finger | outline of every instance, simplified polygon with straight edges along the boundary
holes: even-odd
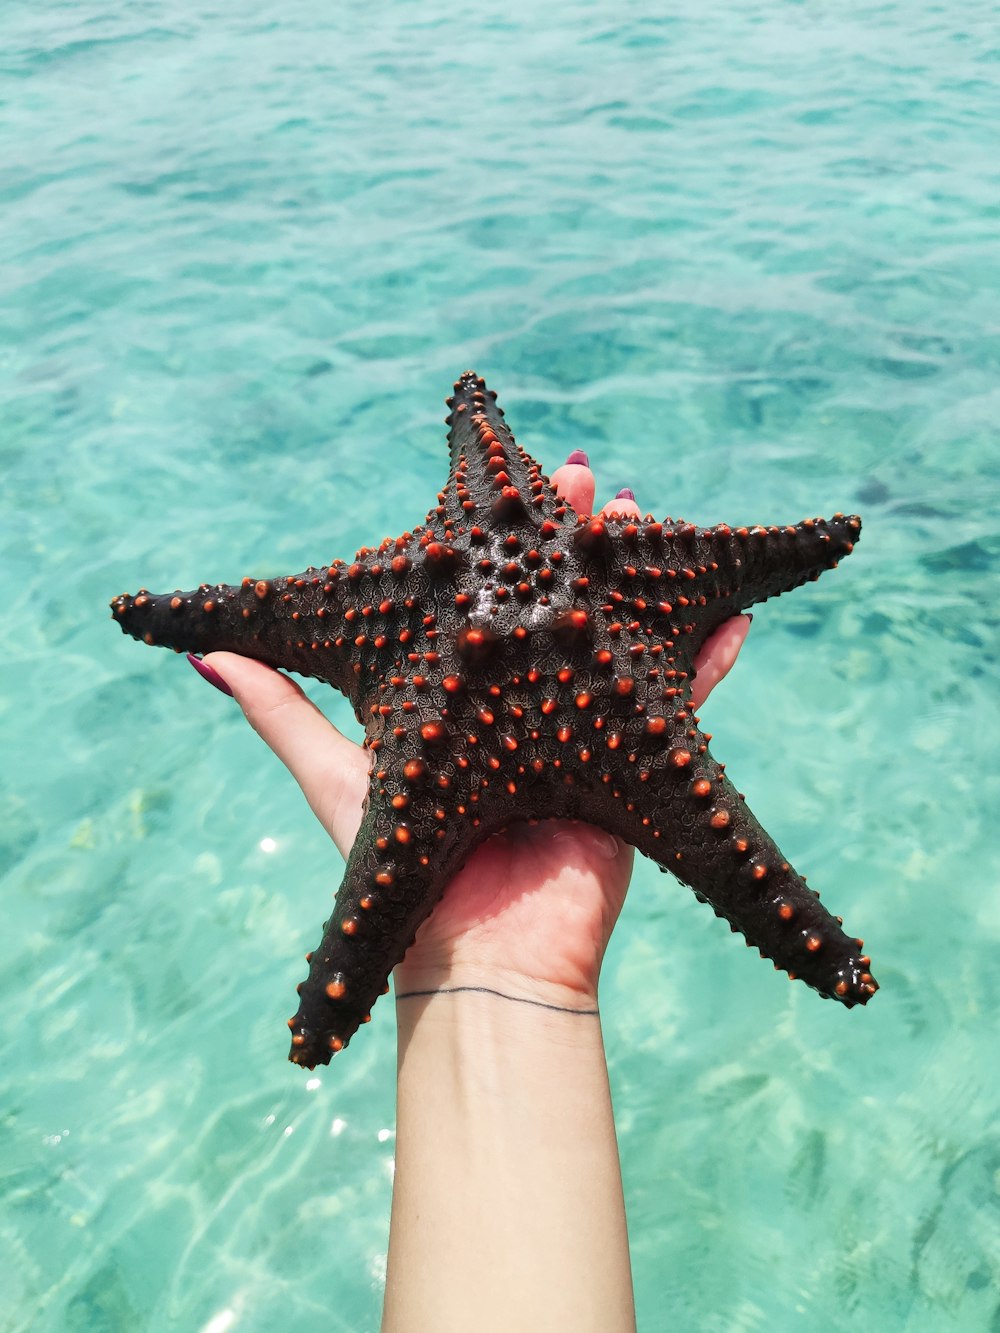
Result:
[[[748,634],[752,617],[747,615],[738,615],[727,620],[712,633],[699,650],[694,663],[696,674],[692,691],[692,707],[698,709],[712,690],[729,673]]]
[[[613,500],[607,502],[602,508],[601,513],[605,515],[617,515],[623,517],[642,517],[641,512],[635,500],[634,492],[629,488],[623,488]]]
[[[550,479],[560,498],[564,500],[581,516],[588,516],[592,513],[595,491],[595,480],[587,459],[587,455],[581,450],[577,450],[570,454],[569,459],[553,473]]]
[[[342,735],[290,678],[258,662],[230,653],[217,652],[207,655],[204,662],[226,682],[250,724],[294,776],[314,812],[330,833],[342,854],[347,857],[360,823],[362,803],[367,786],[367,761],[361,748]]]

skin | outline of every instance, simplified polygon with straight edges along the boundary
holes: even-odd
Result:
[[[383,1333],[440,1333],[521,1329],[613,1333],[636,1327],[617,1141],[597,1001],[601,964],[629,885],[634,851],[595,826],[556,820],[514,824],[478,849],[448,887],[393,976],[398,1020],[397,1141]],[[360,822],[369,764],[361,748],[337,731],[292,680],[261,664],[225,652],[204,659],[228,684],[249,722],[290,771],[342,854],[347,857]],[[749,629],[748,616],[727,621],[705,645],[696,663],[695,708],[731,668]],[[567,463],[551,477],[559,492],[580,514],[592,513],[596,482],[589,467]],[[640,515],[636,502],[616,498],[601,511]]]

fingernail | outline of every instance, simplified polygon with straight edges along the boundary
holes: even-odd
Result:
[[[584,451],[578,449],[571,452],[566,461],[567,464],[589,466],[589,459],[587,455]]]
[[[234,698],[232,690],[224,679],[215,669],[192,654],[188,653],[187,660],[200,676],[224,694]]]
[[[634,492],[631,488],[622,488],[617,494],[615,498],[618,499],[624,499],[632,501],[636,499]]]
[[[595,841],[597,849],[601,856],[605,859],[613,859],[618,855],[620,845],[617,837],[600,829],[598,838]]]

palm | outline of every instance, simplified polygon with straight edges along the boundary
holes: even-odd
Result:
[[[425,972],[454,972],[457,965],[471,975],[505,975],[554,985],[594,997],[601,960],[624,900],[632,868],[633,850],[605,831],[574,821],[549,821],[513,824],[478,848],[448,886],[440,903],[418,932],[417,939],[398,971],[400,985],[417,986]]]

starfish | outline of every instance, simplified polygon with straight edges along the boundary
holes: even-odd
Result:
[[[685,883],[777,967],[849,1007],[867,1002],[877,989],[861,941],[847,936],[756,820],[712,753],[691,707],[694,660],[703,642],[727,618],[818,576],[851,551],[862,526],[857,516],[807,519],[794,526],[701,528],[672,518],[579,515],[560,498],[537,464],[515,441],[492,390],[471,370],[460,377],[448,402],[450,472],[437,504],[415,530],[301,574],[165,594],[121,594],[110,605],[123,631],[147,643],[195,653],[228,650],[329,683],[347,695],[366,731],[370,776],[363,817],[321,945],[313,952],[292,1030],[291,1060],[310,1069],[348,1044],[450,880],[477,846],[517,818],[574,818],[596,824],[630,843]]]

